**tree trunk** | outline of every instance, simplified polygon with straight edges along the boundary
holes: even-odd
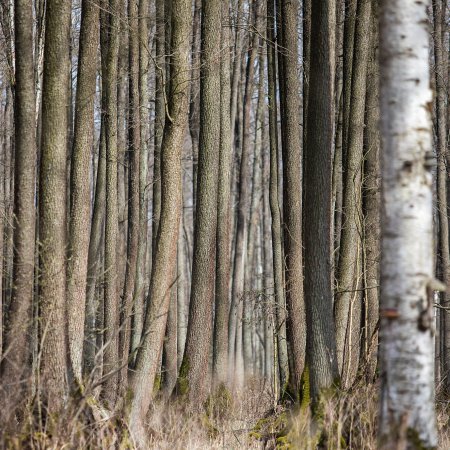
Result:
[[[77,385],[82,384],[82,363],[84,336],[84,330],[89,244],[90,222],[90,158],[94,135],[94,103],[96,87],[97,63],[97,54],[99,39],[99,7],[90,0],[83,0],[82,8],[77,86],[76,95],[74,140],[72,154],[70,187],[71,203],[69,238],[70,257],[68,271],[68,289],[67,296],[70,369]]]
[[[357,19],[355,29],[355,37],[351,92],[351,100],[348,129],[348,145],[344,162],[343,223],[342,228],[335,309],[337,358],[343,385],[348,388],[355,378],[359,360],[360,340],[362,268],[362,243],[363,224],[361,194],[362,183],[364,127],[367,66],[368,61],[370,38],[366,30],[370,30],[371,20],[371,0],[358,0]],[[344,109],[344,133],[345,131],[345,107]]]
[[[120,343],[120,360],[121,364],[120,383],[124,389],[127,383],[127,375],[131,336],[131,319],[135,286],[140,228],[140,169],[139,171],[141,144],[139,86],[139,33],[138,0],[128,0],[129,52],[129,104],[128,127],[128,200],[127,255],[125,281],[121,314]]]
[[[188,316],[189,290],[189,271],[188,267],[189,263],[187,254],[188,252],[187,248],[188,244],[185,234],[185,226],[186,216],[183,214],[181,219],[177,247],[177,270],[178,274],[177,285],[177,365],[178,371],[181,366],[186,342]]]
[[[28,383],[27,378],[31,348],[30,338],[34,275],[35,223],[35,179],[37,150],[36,145],[34,69],[33,58],[33,39],[32,28],[33,14],[31,1],[23,0],[15,0],[15,48],[16,56],[15,76],[16,88],[14,113],[15,129],[15,190],[14,213],[15,223],[14,240],[13,291],[9,311],[8,329],[4,330],[0,319],[0,329],[4,337],[5,357],[0,359],[2,363],[2,385],[6,386],[19,380]],[[0,257],[3,263],[4,211],[2,211],[0,230]],[[11,390],[20,398],[26,385],[18,384]],[[4,180],[2,176],[0,202],[5,206],[4,189]],[[3,293],[1,284],[3,270],[0,270],[0,297]],[[3,152],[8,151],[5,145]]]
[[[336,14],[334,1],[313,3],[311,13],[311,48],[322,48],[323,52],[311,52],[309,80],[308,108],[305,154],[306,158],[305,183],[305,260],[309,262],[305,266],[305,291],[308,340],[308,363],[311,398],[317,402],[323,390],[332,386],[338,375],[337,369],[335,335],[333,330],[331,272],[332,244],[331,224],[332,220],[331,201],[332,158],[334,135],[334,116],[335,26]]]
[[[193,0],[193,22],[192,45],[192,51],[191,55],[192,61],[192,78],[190,88],[190,101],[189,124],[189,128],[192,146],[192,179],[193,219],[195,224],[197,194],[197,182],[199,143],[200,123],[200,90],[201,68],[201,55],[202,51],[201,44],[201,32],[202,0]]]
[[[117,135],[118,131],[117,122],[117,85],[120,17],[122,10],[122,0],[109,0],[108,12],[109,24],[109,38],[104,78],[105,100],[106,167],[106,212],[105,235],[105,287],[104,310],[104,373],[105,381],[103,387],[103,394],[106,401],[113,407],[117,396],[118,383],[119,347],[118,337],[119,311],[117,252],[119,235],[118,224],[118,201],[117,180],[118,164]]]
[[[222,2],[221,40],[221,44],[224,49],[220,62],[220,120],[219,169],[217,219],[217,234],[215,300],[214,340],[213,359],[213,377],[216,384],[225,383],[227,379],[228,349],[228,319],[230,284],[231,256],[230,252],[231,228],[231,211],[230,207],[231,193],[231,174],[233,158],[233,151],[231,130],[230,107],[231,98],[230,75],[231,50],[230,43],[230,31],[227,25],[230,19],[228,2]]]
[[[286,336],[286,311],[283,272],[284,265],[283,256],[283,248],[281,220],[281,210],[279,202],[279,188],[278,128],[277,124],[278,118],[276,92],[276,44],[274,40],[275,24],[275,5],[273,0],[268,0],[267,17],[268,17],[267,26],[268,90],[269,128],[270,150],[270,170],[269,197],[272,226],[272,249],[273,257],[275,329],[277,352],[277,361],[281,388],[285,390],[289,375],[289,371]]]
[[[149,103],[148,81],[149,61],[149,0],[140,0],[139,3],[139,76],[140,130],[139,175],[139,232],[137,256],[137,269],[135,287],[133,296],[133,309],[132,344],[131,349],[133,353],[139,344],[143,325],[146,267],[147,242],[148,228],[147,224],[148,214],[148,164],[149,146],[148,142],[149,138],[149,115],[148,111]]]
[[[95,194],[90,234],[88,256],[87,290],[86,297],[85,328],[84,359],[84,371],[86,376],[90,376],[96,365],[95,360],[97,349],[97,331],[102,328],[97,327],[97,315],[99,307],[99,302],[96,296],[96,289],[103,277],[101,270],[102,243],[102,239],[104,235],[105,215],[105,205],[106,189],[105,185],[106,177],[106,148],[105,125],[105,118],[102,114],[101,124],[98,163],[95,190]],[[104,88],[102,91],[102,104],[104,104],[105,96]]]
[[[283,206],[285,263],[286,301],[288,315],[287,320],[287,337],[292,357],[292,372],[289,379],[290,389],[296,398],[300,388],[300,381],[304,366],[305,360],[306,330],[304,298],[303,293],[302,190],[302,156],[300,111],[300,88],[298,72],[298,15],[299,1],[293,1],[281,0],[281,47],[284,51],[279,53],[279,60],[284,78],[280,83],[280,96],[282,100],[282,108],[281,123],[282,129],[283,177]]]
[[[438,444],[434,406],[433,345],[433,291],[437,287],[433,277],[432,212],[432,177],[425,155],[431,153],[432,145],[430,112],[432,101],[428,61],[429,45],[427,8],[430,2],[411,2],[407,0],[382,0],[380,10],[380,100],[381,133],[383,146],[382,175],[383,188],[382,192],[381,265],[381,335],[382,375],[380,421],[379,430],[380,448],[434,448]]]
[[[137,354],[135,370],[130,381],[134,396],[131,407],[130,418],[134,434],[139,441],[146,441],[143,432],[143,422],[151,402],[152,392],[148,387],[153,385],[160,361],[159,356],[163,341],[170,299],[170,291],[174,281],[173,276],[175,272],[177,243],[182,201],[181,183],[182,179],[181,162],[181,155],[188,118],[188,96],[186,92],[190,78],[189,51],[190,36],[192,31],[191,22],[191,6],[189,0],[173,0],[171,54],[171,75],[167,109],[167,122],[164,132],[161,150],[161,213],[149,292],[150,303],[147,308],[144,326],[144,335],[141,346]]]
[[[161,388],[164,398],[168,399],[172,393],[177,381],[178,368],[177,363],[177,286],[175,282],[171,289],[170,298],[170,302],[167,319],[164,342],[163,346],[162,361]]]
[[[165,30],[168,25],[165,22],[165,4],[164,0],[156,1],[156,19],[155,46],[156,50],[155,71],[155,110],[154,133],[154,162],[153,185],[153,197],[152,208],[153,212],[152,241],[152,253],[154,258],[156,247],[156,241],[158,232],[161,209],[161,146],[166,115],[166,101],[165,92],[166,88],[165,39]]]
[[[356,25],[357,7],[359,0],[344,0],[345,6],[344,16],[345,16],[344,22],[343,61],[343,125],[342,147],[343,153],[342,157],[344,166],[347,162],[347,158],[348,136],[352,97],[352,83],[354,56],[355,27]]]
[[[364,170],[364,207],[365,211],[364,232],[364,285],[365,305],[364,314],[365,318],[364,355],[366,378],[369,383],[373,381],[377,364],[378,337],[377,326],[379,315],[380,227],[380,171],[379,156],[380,150],[379,127],[379,97],[378,40],[378,27],[377,2],[372,0],[371,39],[370,57],[368,65],[366,95],[365,163]]]
[[[67,391],[66,378],[66,310],[66,191],[67,119],[69,59],[69,47],[71,3],[65,0],[48,0],[46,6],[46,29],[45,34],[42,118],[42,131],[40,173],[39,224],[40,259],[40,280],[39,287],[41,322],[42,355],[41,359],[42,389],[50,412],[59,412],[63,406]]]
[[[447,208],[447,201],[448,195],[447,146],[446,94],[444,64],[444,44],[442,38],[443,3],[438,0],[433,2],[434,28],[434,46],[435,68],[436,98],[436,150],[438,162],[437,175],[437,190],[439,217],[439,242],[440,272],[447,287],[447,291],[441,294],[443,299],[441,302],[442,306],[447,307],[450,305],[450,260],[449,237],[449,228]],[[442,354],[443,377],[446,381],[446,390],[450,391],[450,319],[448,311],[442,310],[444,313],[444,326],[442,331],[443,337],[443,356]]]
[[[240,161],[239,187],[234,263],[232,283],[232,292],[228,331],[229,343],[228,356],[228,372],[234,375],[234,380],[239,388],[244,383],[244,370],[242,340],[242,329],[244,282],[246,259],[246,253],[248,236],[247,217],[249,205],[249,193],[251,173],[250,158],[251,154],[250,137],[250,121],[251,103],[254,87],[254,64],[257,50],[258,36],[255,32],[252,38],[251,46],[248,51],[245,85],[243,122],[242,126],[243,132],[241,163]],[[258,18],[258,4],[253,3],[254,24]]]
[[[204,0],[202,4],[202,40],[200,94],[200,130],[197,198],[191,292],[186,346],[180,373],[180,395],[188,394],[191,402],[200,405],[204,399],[208,389],[209,375],[208,365],[212,335],[212,316],[214,299],[217,215],[217,181],[219,173],[220,117],[221,112],[220,103],[215,99],[220,90],[220,71],[216,69],[217,59],[221,54],[221,35],[217,32],[221,27],[221,2],[217,0]]]

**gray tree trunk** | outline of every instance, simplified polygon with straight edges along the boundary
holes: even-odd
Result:
[[[312,402],[317,402],[323,391],[333,385],[338,378],[335,335],[332,325],[331,252],[332,252],[331,225],[332,218],[331,201],[332,158],[334,137],[334,111],[335,103],[334,94],[335,78],[335,5],[333,1],[326,2],[313,2],[311,13],[311,47],[324,49],[322,52],[311,52],[310,61],[307,126],[305,155],[306,159],[305,176],[305,234],[304,238],[305,252],[305,281],[308,365]]]

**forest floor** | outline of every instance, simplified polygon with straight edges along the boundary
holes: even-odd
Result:
[[[170,402],[156,401],[148,416],[147,427],[149,437],[147,448],[160,450],[255,449],[342,450],[346,449],[365,450],[377,450],[378,385],[360,385],[348,392],[337,391],[320,405],[319,413],[313,419],[308,408],[300,409],[287,405],[274,407],[274,397],[270,384],[260,380],[251,380],[239,395],[221,397],[213,403],[206,404],[203,412],[190,411],[182,402]],[[135,449],[126,424],[121,417],[98,416],[87,418],[84,413],[73,414],[55,426],[42,428],[35,422],[28,421],[23,428],[0,433],[0,448],[15,449],[29,448],[38,449]],[[439,449],[450,450],[450,401],[437,395],[437,414],[439,434]]]
[[[220,414],[215,414],[214,410],[203,414],[191,414],[173,404],[168,407],[162,403],[157,404],[149,421],[150,448],[155,449],[189,450],[214,449],[289,449],[308,450],[319,449],[336,450],[340,449],[377,450],[378,395],[379,385],[360,385],[348,392],[338,391],[321,405],[319,414],[313,419],[308,409],[301,410],[286,406],[274,406],[272,388],[265,383],[253,380],[240,395],[235,396],[224,411],[222,404]],[[446,450],[450,449],[450,401],[441,399],[438,394],[437,413],[439,436],[439,449]]]

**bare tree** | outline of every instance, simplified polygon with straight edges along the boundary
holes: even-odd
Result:
[[[131,338],[131,319],[136,276],[140,225],[140,158],[141,136],[140,121],[139,62],[139,33],[138,0],[129,0],[128,5],[129,43],[128,51],[129,73],[129,103],[128,128],[128,216],[126,270],[120,321],[121,325],[120,334],[120,356],[121,364],[120,382],[125,388],[127,379],[128,361]]]
[[[279,168],[278,129],[277,125],[278,113],[276,94],[276,44],[274,40],[275,24],[275,5],[273,0],[268,0],[267,15],[267,58],[268,88],[269,129],[270,151],[270,171],[269,196],[272,226],[272,245],[275,303],[275,325],[278,367],[281,385],[284,390],[288,380],[289,371],[286,336],[286,312],[283,273],[283,248],[282,239],[281,212],[279,201]]]
[[[322,52],[311,52],[310,61],[307,126],[306,136],[305,199],[305,260],[309,262],[305,267],[305,277],[306,311],[308,336],[307,341],[309,377],[312,401],[316,403],[323,390],[331,387],[338,377],[335,334],[332,325],[331,259],[332,242],[331,237],[331,181],[334,120],[335,19],[335,3],[331,0],[327,2],[313,2],[311,12],[311,48],[322,48]]]
[[[212,338],[212,318],[216,269],[215,261],[216,255],[217,196],[218,189],[217,180],[219,172],[220,122],[221,107],[215,96],[220,90],[220,73],[217,69],[217,61],[221,56],[221,36],[219,32],[221,25],[221,2],[217,0],[204,0],[202,4],[202,58],[200,86],[200,124],[197,198],[191,292],[188,327],[185,351],[180,373],[181,382],[188,391],[180,393],[188,393],[191,402],[201,404],[207,392],[209,375],[208,363]]]
[[[13,291],[9,311],[9,322],[4,337],[5,352],[2,361],[2,385],[7,386],[18,379],[27,382],[27,372],[31,350],[30,333],[31,310],[33,297],[35,233],[35,179],[37,150],[36,145],[34,69],[32,24],[32,1],[18,0],[15,3],[15,54],[21,56],[16,58],[15,69],[15,77],[16,89],[14,110],[15,132],[15,188],[14,211],[15,224],[14,239]],[[4,211],[2,211],[1,238],[0,253],[3,249]],[[25,386],[19,385],[15,390],[19,399]],[[0,202],[4,203],[4,178],[2,182]],[[0,270],[0,278],[3,278],[3,270]],[[2,297],[2,289],[0,289],[0,297]],[[0,258],[3,263],[3,254]]]
[[[42,349],[41,366],[43,394],[51,411],[60,411],[64,403],[64,397],[67,392],[66,359],[66,198],[67,116],[69,72],[69,46],[71,3],[65,0],[49,0],[46,4],[46,18],[42,107],[42,121],[39,211],[39,268],[40,272],[39,287]]]
[[[382,365],[381,410],[379,431],[380,448],[417,447],[432,448],[437,446],[436,420],[434,408],[433,345],[433,292],[441,283],[433,281],[432,208],[432,177],[425,156],[432,146],[430,107],[432,100],[428,62],[429,48],[427,9],[429,2],[411,2],[403,0],[383,0],[380,6],[380,111],[383,152],[382,165],[382,196],[381,327]]]
[[[70,226],[69,231],[70,258],[68,268],[68,288],[67,295],[70,368],[77,384],[82,384],[82,360],[84,337],[84,326],[88,264],[90,221],[90,158],[94,135],[94,103],[96,87],[97,63],[97,55],[99,40],[99,6],[90,0],[84,0],[82,6],[82,13],[80,35],[80,43],[75,111],[75,125],[71,166],[70,192],[71,196]]]
[[[220,130],[218,199],[217,210],[217,235],[215,301],[214,339],[213,360],[213,373],[214,381],[219,384],[227,381],[228,347],[228,319],[231,260],[230,248],[231,236],[231,174],[233,153],[231,129],[230,106],[231,98],[230,73],[231,54],[230,31],[229,24],[230,18],[228,2],[222,2],[221,33],[221,44],[223,49],[220,61]]]
[[[117,183],[118,161],[117,138],[117,86],[120,16],[122,8],[122,0],[110,0],[107,6],[108,30],[108,45],[104,77],[105,101],[106,170],[106,212],[105,235],[105,286],[104,309],[104,374],[106,375],[103,392],[105,398],[112,407],[117,399],[118,382],[119,348],[118,330],[119,322],[118,273],[117,260],[117,245],[119,236],[118,223],[118,204]]]
[[[371,0],[358,0],[357,17],[355,29],[354,56],[353,60],[351,94],[352,101],[348,121],[347,139],[345,143],[346,157],[344,162],[343,219],[337,282],[337,289],[335,311],[337,350],[338,363],[344,386],[348,387],[354,379],[358,367],[360,343],[360,337],[362,269],[362,240],[363,224],[361,195],[363,163],[363,148],[366,83],[370,38],[367,30],[370,30]]]
[[[171,57],[170,84],[166,114],[167,123],[164,130],[161,152],[161,214],[153,263],[149,294],[151,301],[147,308],[144,325],[142,344],[137,353],[135,369],[130,381],[134,396],[131,407],[130,417],[134,435],[140,441],[144,440],[142,424],[151,402],[152,392],[148,387],[153,385],[158,370],[170,299],[170,290],[175,281],[173,276],[175,272],[177,243],[182,201],[181,182],[182,178],[181,167],[181,152],[188,120],[188,97],[186,90],[189,80],[189,46],[191,31],[191,6],[188,0],[174,0],[172,14]]]
[[[306,331],[303,282],[302,197],[302,142],[300,106],[300,81],[298,73],[298,17],[299,1],[291,1],[281,0],[281,7],[279,11],[279,33],[281,38],[279,51],[281,114],[282,150],[283,158],[283,212],[284,234],[285,268],[287,319],[287,337],[291,354],[292,369],[289,374],[289,384],[294,397],[298,396],[301,376],[303,372],[305,361]]]

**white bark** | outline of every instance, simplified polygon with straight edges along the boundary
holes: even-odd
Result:
[[[430,292],[433,287],[432,222],[432,177],[425,161],[426,152],[431,152],[431,93],[428,67],[429,45],[427,8],[431,1],[383,0],[380,19],[381,109],[381,131],[383,148],[382,169],[383,193],[382,232],[381,297],[382,386],[380,432],[380,447],[385,449],[396,448],[433,448],[437,443],[434,405],[433,344],[432,313]]]

